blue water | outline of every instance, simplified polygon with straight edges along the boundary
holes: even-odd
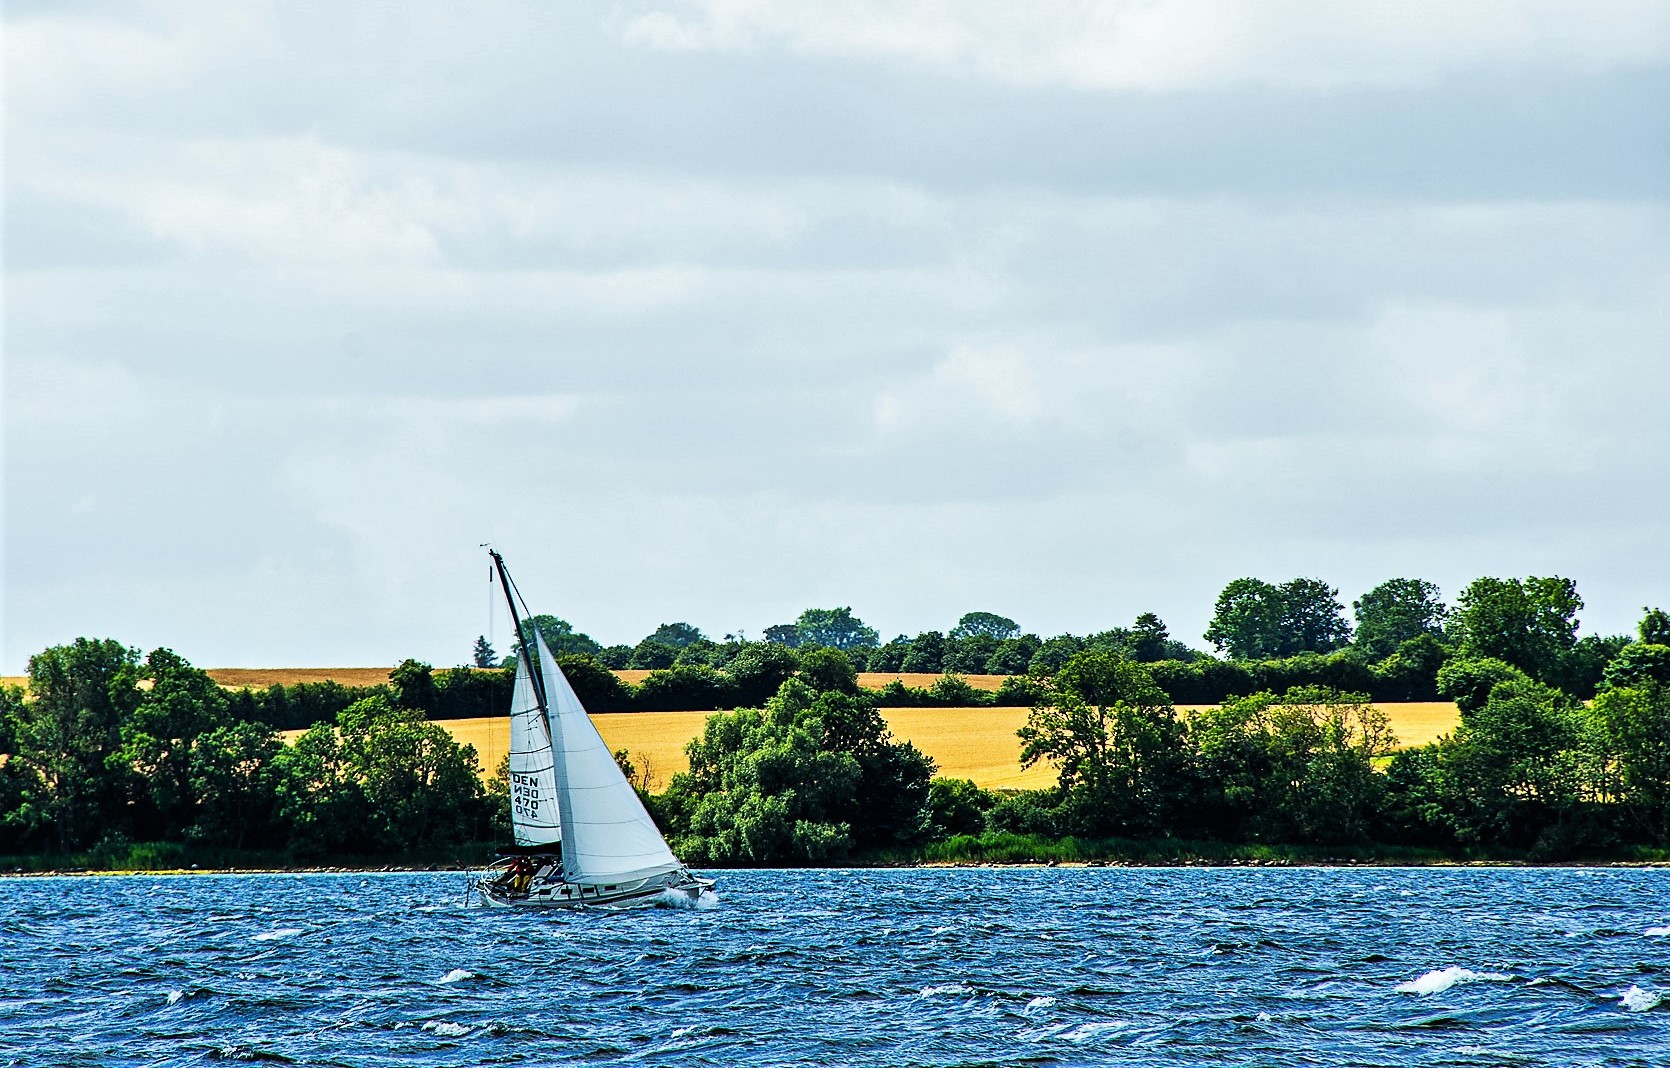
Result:
[[[1670,964],[1670,871],[1603,869],[1479,870],[1295,869],[954,869],[722,872],[718,907],[575,913],[463,909],[461,874],[197,876],[6,880],[0,889],[0,1061],[18,1065],[183,1065],[230,1059],[341,1066],[518,1064],[887,1065],[1670,1065]]]

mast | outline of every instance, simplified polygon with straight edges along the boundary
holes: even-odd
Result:
[[[495,549],[489,548],[489,552],[494,562],[513,622],[513,627],[521,651],[519,655],[529,664],[530,676],[541,711],[549,715],[549,706],[542,666],[539,658],[529,646],[528,636],[523,631],[521,618],[518,613],[513,592],[513,586],[502,557]]]

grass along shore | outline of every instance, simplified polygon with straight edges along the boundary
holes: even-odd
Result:
[[[959,836],[913,849],[854,855],[824,864],[766,865],[762,868],[807,867],[847,868],[984,866],[1177,867],[1184,866],[1269,867],[1641,866],[1670,867],[1670,851],[1636,847],[1550,862],[1525,852],[1471,849],[1446,850],[1377,843],[1326,846],[1174,839],[1060,839],[995,832],[974,836]],[[466,871],[482,868],[498,854],[495,844],[481,843],[388,855],[297,856],[281,851],[239,851],[167,842],[115,845],[76,854],[32,854],[0,857],[0,877],[145,874],[217,874]]]

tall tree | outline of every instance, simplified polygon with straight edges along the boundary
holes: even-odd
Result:
[[[1134,623],[1129,641],[1129,647],[1132,658],[1141,662],[1153,662],[1168,658],[1171,643],[1168,628],[1154,612],[1145,612],[1138,616]]]
[[[1352,607],[1356,622],[1355,646],[1370,660],[1379,661],[1393,654],[1403,642],[1425,635],[1441,640],[1448,611],[1435,584],[1422,579],[1394,578],[1381,583],[1354,601]]]
[[[702,736],[688,745],[689,771],[676,774],[664,802],[681,857],[709,862],[827,859],[842,856],[855,846],[906,845],[927,832],[927,795],[934,764],[910,745],[893,741],[875,708],[861,697],[837,691],[819,692],[799,678],[787,680],[761,711],[745,709],[709,717]]]
[[[1219,650],[1238,660],[1268,659],[1279,655],[1284,643],[1281,625],[1283,612],[1280,590],[1275,585],[1259,579],[1249,577],[1234,580],[1226,586],[1217,599],[1214,614],[1204,635]]]
[[[1632,687],[1610,689],[1598,695],[1593,703],[1593,714],[1606,739],[1610,762],[1616,783],[1612,791],[1634,822],[1660,847],[1670,845],[1670,683],[1649,678]]]
[[[1013,620],[994,613],[980,611],[964,614],[948,635],[953,641],[978,635],[987,635],[999,641],[1005,640],[1019,636],[1021,632],[1019,625]]]
[[[269,844],[274,835],[279,773],[277,757],[283,745],[270,727],[255,722],[237,722],[218,727],[200,736],[192,749],[190,777],[198,808],[188,833],[194,838],[238,848],[253,844]]]
[[[1670,646],[1670,614],[1660,608],[1644,608],[1644,615],[1638,630],[1640,643]]]
[[[197,800],[192,777],[192,754],[200,736],[221,726],[227,721],[227,699],[224,691],[205,673],[169,649],[156,649],[146,659],[141,674],[151,684],[120,728],[122,743],[119,759],[131,773],[130,792],[154,813],[155,824],[138,828],[140,832],[172,838],[195,820]]]
[[[1338,598],[1338,590],[1319,579],[1295,578],[1280,587],[1283,608],[1282,631],[1287,639],[1282,651],[1283,656],[1306,652],[1327,652],[1344,646],[1351,640],[1351,628],[1344,618],[1344,610]]]
[[[680,649],[697,642],[702,642],[707,640],[700,629],[686,622],[662,623],[644,640],[653,640]]]
[[[793,623],[786,623],[769,626],[764,630],[764,640],[792,648],[798,647],[802,640],[798,626]]]
[[[479,635],[473,647],[472,658],[473,665],[477,668],[486,669],[498,667],[498,659],[495,651],[485,635]]]
[[[1336,589],[1317,579],[1297,578],[1279,586],[1254,578],[1242,578],[1230,582],[1221,593],[1205,637],[1235,660],[1259,660],[1290,656],[1304,652],[1326,652],[1344,645],[1351,636]]]
[[[1532,577],[1525,579],[1476,578],[1460,595],[1454,620],[1463,656],[1500,659],[1545,682],[1559,683],[1566,655],[1576,646],[1577,612],[1584,606],[1573,581],[1564,577]]]
[[[1183,759],[1184,731],[1166,694],[1156,686],[1144,667],[1104,648],[1090,648],[1070,658],[1056,675],[1049,698],[1032,709],[1019,733],[1023,768],[1044,760],[1058,768],[1060,799],[1079,813],[1079,830],[1088,833],[1148,834],[1168,828],[1175,804],[1175,788]]]
[[[581,653],[595,655],[603,648],[588,635],[577,631],[566,621],[548,614],[539,614],[522,619],[523,637],[530,637],[535,628],[554,654],[569,653]],[[520,640],[513,644],[512,657],[519,655],[522,645]]]
[[[121,728],[140,701],[138,652],[115,641],[78,638],[71,644],[49,648],[29,659],[30,699],[23,703],[18,720],[15,758],[23,767],[23,801],[15,815],[15,821],[27,828],[48,830],[60,851],[87,845],[122,824],[122,781],[111,771],[111,759],[121,746]]]
[[[1585,797],[1592,793],[1597,778],[1587,710],[1558,690],[1529,678],[1509,678],[1495,684],[1481,707],[1462,710],[1460,727],[1437,746],[1438,770],[1446,800],[1444,813],[1462,842],[1559,849],[1560,826],[1574,819]]]
[[[879,636],[876,630],[865,625],[862,620],[854,616],[850,607],[825,609],[809,608],[798,617],[795,625],[802,644],[817,644],[839,649],[871,648],[879,645]]]

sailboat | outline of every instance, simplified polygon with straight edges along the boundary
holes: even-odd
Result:
[[[524,626],[516,604],[520,598],[499,552],[489,549],[517,633],[521,638],[510,712],[509,780],[514,847],[473,884],[483,900],[494,906],[625,906],[657,900],[698,902],[715,884],[692,874],[673,853],[595,727],[536,627]]]

